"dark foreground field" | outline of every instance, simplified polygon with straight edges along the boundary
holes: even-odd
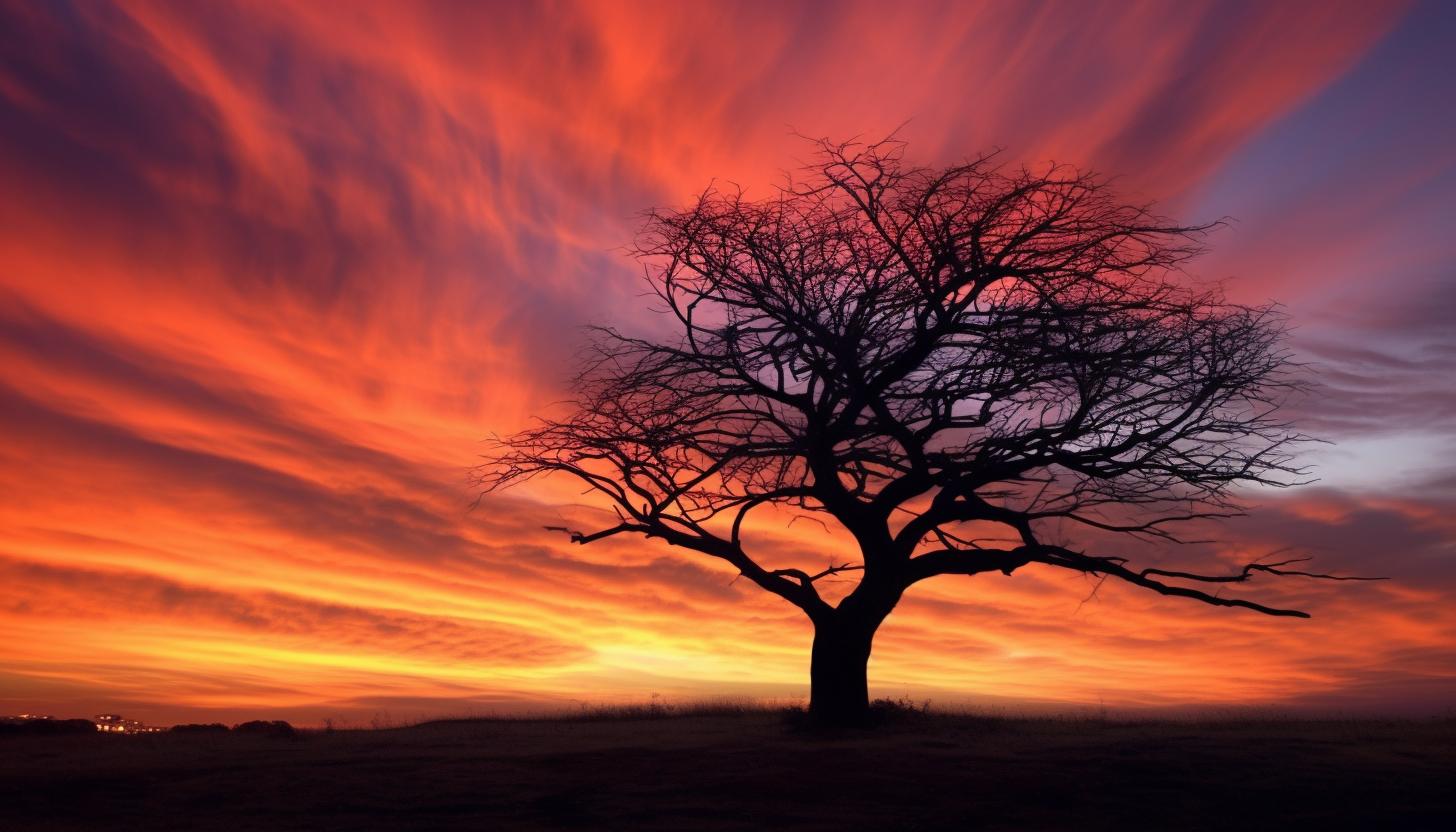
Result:
[[[1456,829],[1456,722],[1287,721],[1131,723],[918,716],[875,729],[825,736],[796,730],[775,713],[602,721],[440,722],[401,729],[305,734],[293,739],[232,734],[13,738],[0,742],[0,827],[7,829],[508,829],[565,828],[662,829],[1282,829]]]

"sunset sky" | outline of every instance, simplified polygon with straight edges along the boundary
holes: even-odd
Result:
[[[1323,571],[1391,577],[1384,583],[1256,580],[1242,596],[1310,611],[1309,621],[1214,608],[1044,568],[918,584],[880,632],[870,670],[872,693],[966,703],[1125,707],[1270,705],[1329,710],[1446,713],[1456,704],[1456,49],[1456,5],[1442,2],[857,3],[0,2],[0,710],[73,717],[113,711],[157,723],[281,717],[297,723],[548,708],[650,697],[807,696],[810,627],[799,611],[694,554],[627,538],[580,548],[541,528],[593,515],[569,483],[548,480],[477,500],[468,476],[490,436],[512,434],[564,398],[567,363],[587,322],[654,331],[639,264],[625,254],[648,207],[682,205],[714,179],[765,195],[812,151],[801,136],[905,138],[911,161],[945,165],[996,147],[1010,160],[1071,162],[1115,175],[1119,192],[1189,223],[1231,218],[1189,273],[1224,280],[1236,301],[1283,303],[1294,324],[1292,347],[1323,385],[1293,413],[1303,431],[1328,441],[1304,452],[1317,484],[1245,493],[1251,515],[1206,531],[1212,543],[1136,550],[1139,557],[1217,570],[1286,548]],[[815,569],[844,550],[842,535],[766,517],[760,535]]]

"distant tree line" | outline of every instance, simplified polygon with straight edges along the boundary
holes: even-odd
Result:
[[[47,718],[37,718],[20,721],[0,721],[0,737],[15,736],[56,736],[99,733],[98,723],[86,719],[71,719],[59,720]],[[280,720],[269,721],[255,720],[235,725],[231,728],[221,723],[198,724],[194,723],[174,725],[169,731],[175,733],[228,733],[233,732],[268,736],[291,737],[296,733],[290,723]]]

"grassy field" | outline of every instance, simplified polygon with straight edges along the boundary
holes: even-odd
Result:
[[[612,829],[856,829],[917,830],[1450,829],[1456,821],[1456,721],[1304,721],[1284,720],[1123,722],[1081,719],[1016,719],[902,712],[877,729],[824,734],[801,730],[780,711],[694,712],[687,708],[662,719],[644,711],[597,712],[573,719],[449,721],[393,729],[302,733],[293,739],[235,734],[8,738],[0,743],[0,827],[7,829]]]

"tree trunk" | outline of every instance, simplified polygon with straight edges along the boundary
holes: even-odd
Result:
[[[867,682],[867,663],[870,656],[873,636],[880,622],[880,618],[853,614],[842,608],[816,622],[811,658],[811,691],[809,711],[813,723],[828,727],[860,726],[869,721],[869,704]]]

